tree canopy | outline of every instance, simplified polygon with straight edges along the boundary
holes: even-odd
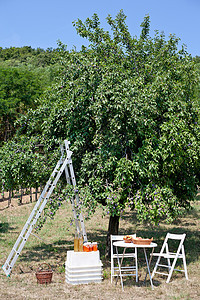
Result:
[[[121,10],[114,20],[109,14],[107,21],[111,29],[111,33],[101,28],[98,16],[95,14],[84,22],[77,20],[74,24],[78,34],[84,38],[88,39],[91,44],[88,48],[83,46],[80,52],[72,51],[68,52],[61,43],[59,52],[61,67],[60,73],[56,84],[42,96],[41,105],[35,110],[31,110],[18,121],[18,136],[30,135],[44,144],[45,153],[41,159],[46,159],[48,153],[53,152],[57,158],[59,139],[70,139],[81,198],[92,214],[98,204],[103,205],[110,216],[110,231],[118,231],[119,216],[127,206],[137,211],[138,220],[156,224],[165,219],[170,222],[180,214],[182,210],[190,207],[190,202],[195,199],[200,177],[200,129],[198,116],[199,104],[196,91],[198,83],[198,78],[193,60],[184,47],[179,47],[179,39],[171,34],[167,40],[163,33],[156,32],[153,38],[149,36],[150,24],[149,16],[145,17],[141,25],[141,33],[139,37],[132,37],[126,24],[126,17]],[[1,178],[6,182],[7,176],[6,171]],[[8,158],[3,156],[1,163],[5,160],[8,164]]]

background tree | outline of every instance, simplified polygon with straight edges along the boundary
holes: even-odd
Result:
[[[53,83],[59,67],[57,63],[57,50],[50,49],[44,50],[39,48],[35,49],[25,46],[26,47],[18,48],[12,47],[4,49],[0,48],[0,122],[0,141],[6,141],[14,135],[14,123],[19,116],[26,113],[29,108],[35,108],[39,97],[47,87]]]
[[[35,107],[35,100],[41,95],[42,91],[42,86],[40,81],[38,77],[33,72],[21,69],[21,68],[0,68],[0,99],[1,131],[1,139],[6,141],[9,137],[13,135],[14,121],[19,117],[21,113],[26,113],[27,109],[31,107]]]
[[[193,58],[194,63],[195,61],[195,65],[198,75],[198,83],[199,83],[196,89],[196,99],[200,104],[200,56],[197,56]],[[200,111],[199,113],[199,120],[200,118]]]

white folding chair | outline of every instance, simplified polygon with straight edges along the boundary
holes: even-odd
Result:
[[[167,233],[166,237],[162,246],[160,253],[154,253],[151,255],[155,256],[159,257],[158,258],[153,271],[152,274],[152,278],[154,277],[155,273],[168,276],[167,277],[167,279],[166,283],[169,283],[171,277],[174,270],[184,272],[185,274],[186,279],[188,280],[187,268],[186,263],[185,253],[183,244],[186,236],[186,234],[175,234]],[[174,252],[170,252],[169,249],[170,244],[170,240],[178,240],[179,242],[176,253]],[[176,266],[177,259],[182,259],[183,261],[184,270],[176,269],[175,268],[175,264]],[[157,272],[157,268],[159,267],[168,268],[168,273]],[[165,258],[165,262],[167,259],[167,265],[163,263],[161,264],[160,262],[161,258]],[[172,265],[171,263],[171,259],[173,259]]]
[[[138,282],[138,273],[137,254],[137,248],[134,248],[134,252],[130,253],[118,253],[119,258],[121,258],[121,263],[120,261],[121,267],[121,272],[122,276],[136,276],[136,282]],[[113,244],[113,242],[118,241],[123,241],[123,235],[110,235],[111,249],[111,284],[113,280],[113,277],[119,276],[119,267],[117,261],[117,255],[118,254],[114,253]],[[123,260],[127,258],[133,258],[134,262],[135,262],[133,265],[129,266],[122,266],[122,257],[123,259]],[[136,234],[134,234],[133,237],[136,237]],[[124,252],[126,249],[127,248],[124,248]]]

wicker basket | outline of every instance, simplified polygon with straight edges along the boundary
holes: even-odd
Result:
[[[140,245],[150,245],[153,240],[153,238],[149,239],[142,239],[132,238],[132,242],[135,244]]]
[[[53,272],[50,265],[46,263],[42,263],[39,268],[37,272],[36,273],[37,283],[44,284],[46,284],[51,283],[53,274]],[[43,265],[48,266],[48,268],[46,267],[42,267],[45,266]]]

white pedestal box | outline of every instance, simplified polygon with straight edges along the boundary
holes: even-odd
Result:
[[[99,251],[85,252],[80,252],[68,251],[67,254],[67,259],[65,264],[65,268],[66,276],[65,274],[66,281],[67,283],[74,284],[85,284],[94,282],[99,283],[102,281],[102,263],[100,259],[100,255]]]

